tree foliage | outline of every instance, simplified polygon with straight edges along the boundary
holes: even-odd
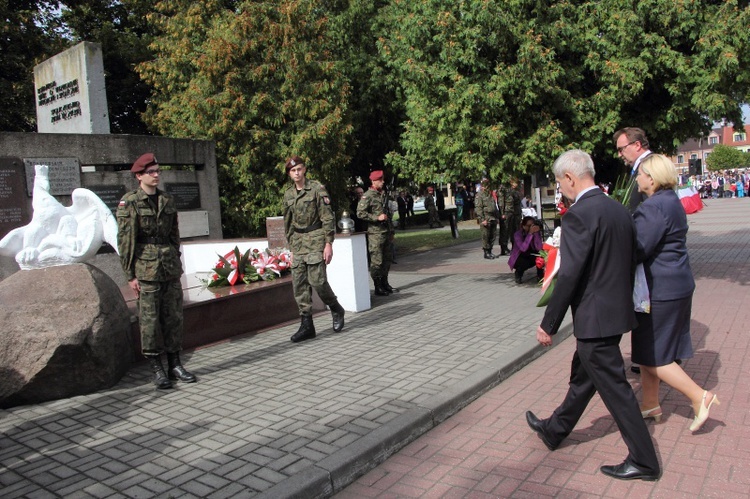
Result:
[[[230,236],[265,232],[265,217],[281,215],[281,192],[288,184],[283,167],[286,157],[297,154],[308,160],[308,175],[324,180],[336,200],[343,200],[347,176],[345,168],[349,159],[347,148],[351,128],[347,115],[347,99],[349,88],[329,50],[327,18],[314,0],[256,2],[252,1],[227,2],[218,0],[200,1],[167,0],[156,3],[157,14],[150,16],[164,33],[152,43],[156,58],[139,66],[140,75],[156,89],[147,119],[162,133],[174,136],[213,139],[217,144],[224,227]]]
[[[705,160],[707,169],[711,171],[720,171],[745,167],[750,166],[750,154],[729,146],[719,144],[714,147],[712,151]]]
[[[735,2],[652,0],[636,2],[622,0],[549,2],[536,0],[510,0],[505,2],[428,0],[415,1],[393,0],[383,17],[378,43],[385,62],[393,69],[404,93],[407,117],[401,143],[404,151],[391,154],[389,160],[397,170],[427,181],[446,174],[448,178],[477,177],[486,172],[497,179],[550,166],[556,155],[569,147],[579,147],[594,154],[598,164],[614,163],[613,132],[624,125],[645,128],[654,149],[669,152],[684,139],[708,130],[713,119],[739,114],[739,103],[748,96],[746,7],[740,9]],[[722,63],[706,72],[707,62],[720,56]]]
[[[36,130],[36,116],[33,73],[34,66],[53,55],[64,46],[60,38],[60,26],[57,18],[50,14],[58,5],[57,1],[0,0],[0,48],[0,107],[4,110],[0,114],[0,130],[5,131],[27,132]]]

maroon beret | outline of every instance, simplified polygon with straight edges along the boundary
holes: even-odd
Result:
[[[382,180],[384,177],[384,172],[381,170],[375,170],[370,173],[369,177],[371,181]]]
[[[304,160],[298,156],[295,155],[288,159],[286,162],[285,168],[287,173],[293,168],[299,165],[304,165]]]
[[[144,171],[149,167],[158,164],[158,161],[153,153],[145,153],[138,158],[133,164],[131,168],[131,173],[140,173]]]

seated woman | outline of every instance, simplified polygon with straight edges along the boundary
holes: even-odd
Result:
[[[521,228],[515,232],[514,237],[513,245],[508,262],[510,269],[515,271],[515,282],[519,285],[522,281],[523,273],[528,269],[536,266],[536,257],[543,247],[541,233],[541,227],[532,216],[527,216],[522,219]],[[537,278],[541,280],[544,274],[543,269],[537,268]]]

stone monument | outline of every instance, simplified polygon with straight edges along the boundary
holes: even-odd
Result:
[[[100,43],[82,42],[34,67],[35,90],[37,117],[37,128],[39,133],[67,133],[110,134],[110,127],[105,86],[102,51]]]

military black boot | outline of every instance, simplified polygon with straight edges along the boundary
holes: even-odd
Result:
[[[329,306],[331,311],[333,322],[333,332],[339,332],[343,329],[345,322],[344,315],[345,317],[345,311],[337,300],[335,303]]]
[[[291,341],[297,343],[309,339],[316,338],[316,333],[311,314],[301,314],[301,324],[297,332],[291,337]]]
[[[379,277],[377,278],[373,278],[375,289],[375,295],[380,296],[387,296],[390,294],[387,289],[384,288],[383,283],[383,279]]]
[[[149,355],[148,357],[150,364],[151,369],[154,374],[153,382],[155,386],[159,389],[168,389],[172,388],[172,384],[164,371],[162,364],[158,355]]]
[[[389,293],[398,293],[400,289],[394,288],[389,284],[387,275],[382,280],[383,288]]]
[[[494,258],[491,254],[490,250],[484,249],[484,258],[487,259],[492,259]]]
[[[182,366],[179,355],[179,351],[174,353],[167,353],[168,365],[168,375],[170,380],[175,381],[177,380],[188,383],[192,383],[196,382],[196,377]]]

